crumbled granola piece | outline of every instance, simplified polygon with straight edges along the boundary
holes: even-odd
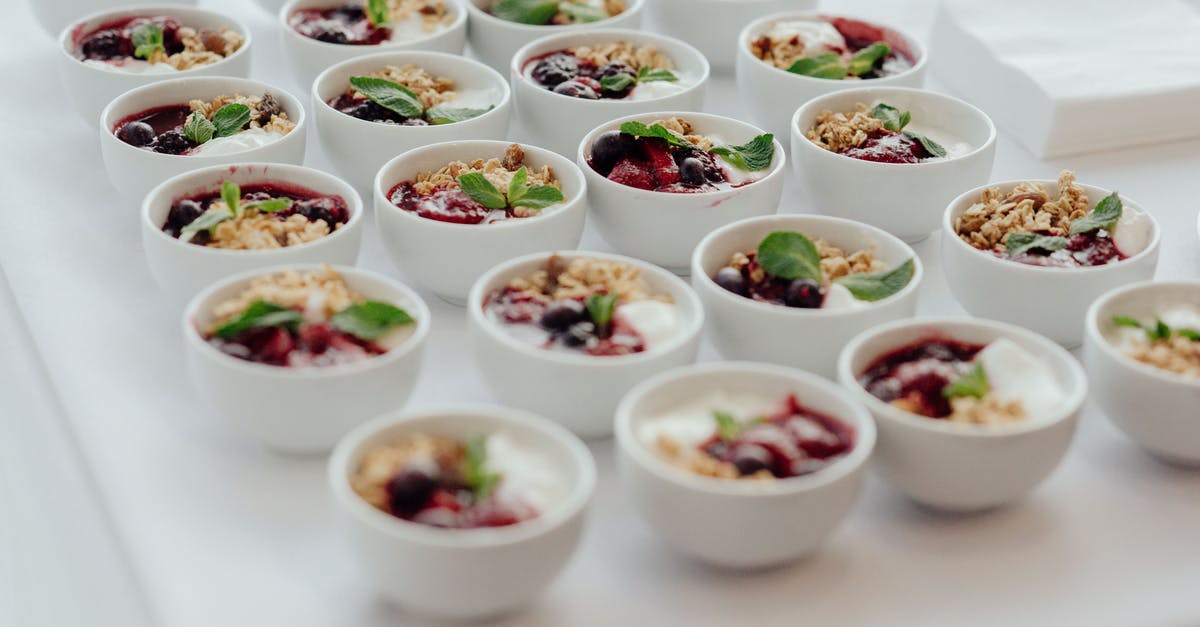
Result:
[[[440,189],[457,189],[459,185],[457,179],[460,175],[470,172],[477,172],[481,174],[499,190],[507,190],[515,173],[525,164],[525,153],[519,144],[512,144],[507,148],[503,158],[477,159],[471,162],[454,161],[434,172],[420,172],[414,179],[413,189],[418,193],[424,195],[430,194]],[[527,167],[527,184],[532,186],[539,185],[548,185],[561,189],[561,184],[548,164],[538,168]],[[527,209],[519,207],[515,210]]]
[[[329,266],[325,265],[316,270],[296,271],[290,270],[254,278],[243,291],[216,305],[213,310],[214,322],[209,333],[239,316],[254,302],[263,301],[283,307],[294,308],[321,314],[327,319],[337,312],[363,299],[360,295],[350,290],[340,275]]]
[[[405,87],[414,93],[426,109],[452,100],[456,97],[454,80],[447,77],[434,77],[425,70],[412,64],[406,64],[401,66],[389,65],[380,71],[369,74],[370,77],[386,79]],[[365,99],[365,95],[354,91],[354,97]]]
[[[184,46],[182,51],[169,55],[162,49],[156,49],[146,61],[153,63],[165,63],[181,71],[218,62],[240,49],[244,42],[244,36],[230,28],[197,30],[191,27],[184,26],[179,29],[179,37]]]
[[[372,506],[389,513],[389,497],[387,488],[392,479],[408,468],[415,467],[431,471],[459,467],[465,457],[465,447],[462,443],[444,437],[416,433],[405,436],[390,444],[372,447],[366,451],[355,472],[350,478],[351,488]]]
[[[407,20],[414,14],[419,14],[422,18],[424,31],[428,33],[433,31],[442,25],[448,25],[454,21],[454,15],[447,10],[445,0],[388,0],[388,4],[391,21],[396,24]]]
[[[213,230],[211,239],[206,246],[215,248],[237,250],[267,250],[299,245],[321,239],[331,232],[330,226],[323,220],[310,221],[304,215],[294,214],[283,220],[250,209],[244,212],[240,216],[218,224]],[[213,208],[224,210],[224,202],[214,202]]]
[[[669,130],[678,134],[699,149],[707,152],[711,150],[715,143],[706,136],[694,134],[694,125],[688,120],[679,116],[665,119],[652,121],[651,125],[658,124]]]
[[[955,220],[955,232],[967,243],[978,249],[990,250],[1003,245],[1009,234],[1016,233],[1031,233],[1055,236],[1063,236],[1069,233],[1070,222],[1088,214],[1089,204],[1085,190],[1075,182],[1075,174],[1064,169],[1058,176],[1059,196],[1053,199],[1044,184],[1027,182],[1017,185],[1010,193],[1002,194],[998,188],[986,188],[979,200]]]
[[[860,146],[867,141],[869,134],[882,128],[883,122],[871,116],[869,107],[862,103],[856,103],[854,112],[848,116],[844,113],[823,110],[818,114],[813,127],[806,132],[807,138],[819,147],[835,152],[841,152],[847,149]]]
[[[971,424],[1004,424],[1023,421],[1028,417],[1020,400],[1001,401],[992,394],[988,394],[982,398],[968,397],[957,397],[950,399],[952,413],[946,419],[952,422]]]
[[[575,56],[601,66],[611,62],[623,63],[635,69],[645,67],[655,70],[673,70],[674,66],[672,59],[652,44],[637,45],[624,42],[612,42],[593,46],[578,46],[572,51]]]
[[[757,58],[778,68],[786,71],[798,60],[805,56],[806,47],[802,39],[797,35],[784,39],[774,39],[765,34],[751,42],[750,47],[751,51]]]
[[[618,262],[591,258],[575,258],[563,267],[555,261],[559,258],[555,257],[547,265],[548,269],[538,269],[528,275],[511,279],[509,288],[527,292],[535,299],[545,302],[556,300],[584,298],[598,293],[615,294],[625,303],[646,300],[658,300],[664,302],[673,302],[668,294],[654,294],[651,287],[642,279],[638,268]]]
[[[814,242],[820,255],[822,272],[827,284],[838,278],[852,274],[880,272],[888,269],[887,263],[875,257],[873,250],[865,249],[849,253],[822,238],[817,238]],[[752,259],[745,253],[739,251],[732,255],[728,266],[740,270],[752,263]],[[757,283],[765,280],[766,274],[762,267],[755,264],[750,271],[750,280]]]
[[[1192,340],[1179,335],[1175,335],[1167,339],[1139,342],[1125,349],[1125,353],[1135,360],[1160,369],[1194,379],[1200,379],[1200,341]]]
[[[210,101],[194,99],[189,102],[192,111],[200,113],[211,120],[214,114],[224,106],[228,104],[237,103],[243,104],[250,108],[251,117],[247,128],[261,128],[267,132],[275,132],[286,135],[297,126],[282,109],[274,95],[268,94],[261,96],[244,96],[237,93],[220,95]],[[278,113],[271,113],[272,110],[278,110]]]

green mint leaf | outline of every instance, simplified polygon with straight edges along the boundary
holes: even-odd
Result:
[[[1085,216],[1071,222],[1069,232],[1073,234],[1086,233],[1102,229],[1111,229],[1120,218],[1123,211],[1122,202],[1117,192],[1113,193],[1103,199]]]
[[[720,156],[739,169],[749,171],[760,171],[770,167],[774,154],[774,138],[773,134],[768,133],[757,136],[747,143],[739,146],[716,146],[709,151]]]
[[[237,217],[241,215],[242,209],[240,205],[241,195],[240,187],[237,183],[227,180],[222,183],[220,194],[222,200],[230,212],[232,216]]]
[[[1065,237],[1049,236],[1027,233],[1010,233],[1005,240],[1006,251],[1010,258],[1025,254],[1035,250],[1042,250],[1050,253],[1067,247],[1068,241]]]
[[[495,108],[493,105],[485,109],[475,108],[459,108],[447,107],[440,104],[430,108],[426,113],[426,120],[432,124],[437,125],[456,123],[472,119],[490,111]]]
[[[594,294],[586,300],[586,306],[590,316],[597,329],[606,329],[610,324],[614,314],[618,298],[616,294]]]
[[[890,131],[899,132],[911,121],[911,116],[908,111],[902,112],[897,108],[885,103],[878,103],[872,110],[870,116],[883,122],[883,128]]]
[[[134,57],[148,60],[157,49],[165,52],[163,27],[159,23],[149,22],[138,26],[131,32],[131,39],[135,48]]]
[[[289,209],[293,204],[293,200],[289,198],[273,198],[268,200],[246,203],[242,205],[242,210],[254,209],[262,213],[273,213]]]
[[[935,141],[925,135],[910,131],[905,131],[905,135],[921,144],[924,149],[934,157],[942,158],[948,154],[945,148]]]
[[[822,282],[823,276],[820,264],[820,255],[814,242],[802,233],[791,231],[776,231],[767,235],[761,242],[758,248],[756,260],[769,275],[788,280],[804,278]]]
[[[237,318],[220,327],[215,331],[215,335],[223,339],[232,339],[243,332],[254,328],[277,327],[287,327],[292,330],[297,329],[303,320],[303,315],[298,311],[260,300],[253,303]]]
[[[488,209],[493,210],[503,209],[507,207],[508,203],[504,195],[489,181],[480,172],[468,172],[459,176],[457,180],[461,188],[468,196]]]
[[[212,122],[207,119],[204,115],[198,112],[193,112],[186,120],[183,126],[183,130],[185,137],[196,144],[204,144],[212,139],[216,129]]]
[[[368,19],[373,26],[378,27],[383,27],[390,26],[391,22],[391,12],[387,0],[368,0],[364,10]]]
[[[218,224],[234,218],[233,213],[220,210],[211,210],[206,212],[181,229],[179,238],[190,242],[194,234],[203,231],[211,232]]]
[[[884,299],[898,292],[908,285],[915,272],[915,265],[912,259],[908,260],[892,269],[876,273],[862,273],[849,275],[838,278],[834,282],[847,288],[856,299],[864,301],[872,302]]]
[[[509,206],[513,206],[525,196],[528,191],[527,180],[528,172],[526,167],[522,166],[514,174],[509,184],[507,197]]]
[[[239,132],[251,121],[251,110],[247,105],[239,103],[229,103],[215,112],[211,121],[214,126],[214,137],[225,137],[233,135]]]
[[[510,199],[510,205],[513,207],[525,207],[539,210],[563,201],[564,197],[562,193],[558,188],[548,185],[541,185],[528,188],[524,194],[517,200]]]
[[[637,79],[633,76],[627,73],[620,73],[604,77],[599,81],[603,90],[613,92],[622,92],[636,83]]]
[[[679,80],[677,76],[672,71],[660,69],[656,70],[647,66],[643,66],[638,70],[637,82],[675,82]]]
[[[944,387],[942,391],[943,396],[947,398],[962,397],[968,397],[983,398],[991,390],[982,364],[977,362],[969,372]]]
[[[1113,324],[1120,327],[1126,327],[1142,329],[1142,324],[1135,318],[1128,316],[1115,316],[1112,320]]]
[[[414,319],[406,311],[388,303],[376,301],[366,301],[351,305],[333,315],[330,320],[333,327],[363,340],[375,340],[395,327],[413,323]]]
[[[842,63],[840,55],[832,52],[819,55],[798,59],[786,70],[791,73],[818,78],[839,80],[845,78],[848,72],[847,67]]]
[[[560,12],[560,5],[558,0],[499,0],[491,7],[491,13],[500,19],[512,22],[534,25],[545,25],[549,23],[556,13]]]
[[[1200,341],[1200,330],[1188,329],[1179,329],[1175,330],[1176,335],[1192,341]]]
[[[874,69],[875,65],[884,59],[890,54],[891,50],[890,46],[883,42],[875,42],[853,55],[849,64],[849,74],[856,76],[860,76],[870,72]]]
[[[476,502],[481,501],[489,497],[503,478],[501,474],[488,471],[486,467],[487,454],[486,439],[482,436],[474,436],[467,439],[466,445],[465,466],[463,478],[473,495]]]
[[[558,11],[568,16],[575,23],[583,23],[594,22],[606,19],[609,17],[608,13],[601,7],[575,2],[568,0],[564,0],[558,4]]]
[[[663,139],[672,146],[684,148],[693,148],[694,146],[682,136],[666,128],[660,124],[656,124],[648,126],[644,123],[636,121],[630,121],[622,124],[620,128],[620,132],[637,137],[655,137]]]
[[[717,431],[721,440],[725,442],[729,442],[737,438],[740,434],[742,430],[741,426],[734,417],[730,413],[718,410],[714,410],[712,413],[717,425]]]
[[[406,118],[421,118],[424,113],[424,108],[418,98],[412,91],[401,85],[386,79],[362,76],[354,76],[349,79],[351,86],[364,95],[370,100]]]
[[[1153,327],[1147,327],[1146,330],[1151,340],[1156,341],[1169,339],[1171,335],[1171,330],[1169,326],[1164,323],[1161,319],[1157,319]]]

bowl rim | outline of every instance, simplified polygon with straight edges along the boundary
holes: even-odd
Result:
[[[693,289],[680,277],[656,265],[628,256],[584,250],[559,250],[532,253],[513,258],[496,265],[478,278],[469,291],[466,304],[470,323],[510,350],[532,358],[557,363],[564,366],[594,368],[617,368],[651,362],[680,349],[699,337],[704,325],[705,309]],[[511,337],[484,315],[485,286],[503,276],[513,277],[513,268],[533,262],[543,262],[556,255],[568,261],[577,258],[596,259],[620,263],[637,268],[642,276],[653,275],[661,282],[675,285],[685,296],[693,315],[684,329],[667,345],[639,353],[614,356],[594,356],[545,350]]]
[[[648,0],[628,0],[629,4],[623,12],[595,22],[576,23],[559,25],[547,24],[538,25],[513,22],[501,19],[483,10],[475,4],[474,0],[461,0],[473,22],[471,28],[479,28],[483,24],[487,24],[486,28],[503,28],[525,34],[548,33],[547,29],[552,29],[556,32],[587,31],[595,30],[597,25],[602,25],[618,19],[633,15],[635,19],[639,16]],[[479,23],[475,24],[476,19]]]
[[[289,380],[314,380],[353,375],[386,367],[417,352],[426,340],[430,332],[432,315],[426,303],[416,292],[404,284],[383,274],[350,266],[322,263],[285,263],[245,271],[222,278],[199,291],[185,306],[181,319],[185,343],[194,350],[220,362],[224,367],[241,371],[248,376],[267,377]],[[412,306],[416,326],[411,336],[401,344],[379,355],[352,363],[328,366],[296,368],[276,366],[237,359],[220,351],[204,340],[195,322],[201,307],[214,297],[216,292],[237,284],[244,284],[254,278],[291,270],[301,271],[318,269],[328,265],[341,276],[376,280],[402,295]],[[393,303],[399,299],[387,299]]]
[[[786,316],[792,316],[798,320],[842,317],[863,313],[884,305],[895,303],[918,291],[924,279],[924,264],[912,246],[903,240],[877,227],[845,218],[815,214],[773,214],[747,218],[728,224],[712,231],[699,242],[693,252],[691,262],[691,274],[694,283],[698,281],[703,282],[709,291],[719,294],[718,298],[740,307],[749,307],[750,311]],[[770,222],[793,223],[839,224],[856,229],[879,240],[885,240],[908,252],[914,265],[914,273],[909,282],[900,290],[880,300],[866,303],[864,307],[849,309],[809,309],[788,307],[754,300],[728,291],[718,285],[702,268],[701,258],[707,250],[735,231],[762,223]]]
[[[712,496],[728,496],[746,498],[768,498],[809,492],[842,480],[869,462],[876,443],[877,431],[874,420],[864,405],[853,398],[849,391],[833,382],[804,370],[771,364],[745,361],[699,363],[677,367],[657,374],[641,382],[624,395],[615,412],[614,429],[617,446],[646,470],[665,482]],[[665,386],[714,373],[734,375],[758,375],[788,379],[792,388],[811,390],[816,389],[831,395],[844,404],[848,411],[838,415],[823,412],[855,428],[855,440],[850,452],[817,471],[810,474],[764,482],[731,480],[702,476],[677,467],[651,452],[637,437],[633,430],[633,408],[646,396]]]
[[[929,54],[923,43],[906,29],[853,14],[828,12],[820,9],[782,11],[759,17],[742,28],[737,37],[738,54],[771,70],[773,76],[786,77],[801,83],[809,83],[815,85],[844,81],[846,79],[826,79],[791,73],[764,62],[753,55],[749,51],[751,33],[758,31],[765,24],[784,19],[792,19],[829,21],[824,18],[834,18],[858,21],[873,27],[891,30],[901,36],[917,58],[910,68],[896,74],[871,80],[872,82],[885,81],[889,83],[903,79],[924,70],[928,62]]]
[[[1069,274],[1095,274],[1126,267],[1131,264],[1141,262],[1149,257],[1157,255],[1161,245],[1161,228],[1156,218],[1138,202],[1122,194],[1118,195],[1124,204],[1132,204],[1148,219],[1152,228],[1150,241],[1141,251],[1117,262],[1098,266],[1065,267],[1051,267],[1030,265],[999,258],[984,251],[977,249],[963,241],[954,228],[954,219],[969,207],[968,201],[978,197],[988,188],[1008,189],[1024,183],[1040,183],[1057,187],[1057,180],[1043,179],[1015,179],[988,183],[966,191],[954,198],[943,213],[941,229],[944,240],[953,240],[950,244],[942,243],[943,256],[947,254],[948,246],[976,255],[986,263],[1008,271],[1028,274],[1030,278],[1050,274],[1064,275]],[[1088,194],[1097,193],[1103,196],[1111,195],[1114,191],[1076,181]]]
[[[364,211],[363,201],[357,191],[341,178],[324,171],[300,165],[262,162],[239,162],[231,165],[215,165],[193,170],[170,177],[154,187],[146,196],[141,204],[141,211],[143,227],[156,232],[158,237],[168,240],[190,254],[207,255],[213,258],[221,257],[236,258],[264,258],[292,251],[311,248],[332,240],[361,227]],[[342,188],[337,194],[346,201],[350,216],[346,223],[340,228],[319,239],[297,245],[273,249],[237,250],[194,245],[189,242],[184,242],[163,232],[162,225],[156,225],[151,217],[153,205],[160,201],[167,187],[180,183],[189,178],[201,178],[220,172],[227,172],[232,175],[231,169],[235,170],[239,168],[273,170],[279,170],[279,176],[272,177],[264,173],[255,177],[265,182],[279,181],[311,189],[299,179],[322,179],[331,186]]]
[[[330,50],[345,50],[349,48],[370,48],[374,50],[385,50],[391,48],[402,48],[427,44],[465,27],[467,16],[466,11],[462,9],[462,3],[455,0],[445,0],[451,5],[458,9],[454,20],[444,28],[438,31],[426,34],[415,39],[398,42],[389,40],[381,43],[368,46],[345,44],[337,44],[318,40],[299,34],[289,23],[290,15],[298,8],[296,5],[310,0],[287,0],[275,15],[275,21],[279,25],[284,36],[322,48]],[[328,8],[337,8],[336,0],[329,0]]]
[[[384,211],[423,227],[444,229],[449,233],[465,233],[482,229],[498,232],[541,224],[558,216],[571,214],[582,208],[585,212],[588,187],[586,177],[579,167],[569,159],[556,152],[534,145],[505,140],[484,140],[473,139],[445,141],[429,144],[412,149],[390,159],[377,172],[371,185],[378,218]],[[511,144],[517,144],[528,153],[531,149],[542,160],[560,162],[553,166],[561,181],[563,171],[570,172],[580,189],[577,196],[564,200],[555,210],[528,218],[506,220],[490,224],[465,224],[446,222],[421,217],[396,207],[387,197],[383,187],[385,173],[407,160],[421,156],[427,152],[453,147],[465,152],[473,148],[498,149],[500,155]]]
[[[190,72],[214,68],[248,54],[254,40],[252,31],[244,22],[229,14],[208,8],[189,5],[152,3],[152,2],[116,6],[90,13],[69,23],[58,35],[59,48],[66,57],[93,71],[108,74],[135,76],[147,76],[114,72],[91,66],[75,56],[72,50],[74,46],[73,37],[76,31],[82,28],[84,24],[121,14],[132,14],[144,12],[160,12],[168,15],[174,13],[204,14],[224,20],[243,37],[243,44],[231,54],[215,62],[182,70],[177,70],[177,74],[151,75],[167,80],[186,75]]]
[[[307,129],[308,113],[302,102],[288,91],[270,84],[253,79],[228,76],[205,76],[201,75],[175,78],[149,83],[124,92],[106,105],[100,115],[100,130],[102,141],[110,139],[123,150],[134,151],[126,154],[145,153],[153,158],[190,159],[200,167],[220,162],[227,163],[232,157],[241,162],[254,161],[253,156],[259,151],[273,147],[286,140],[296,133]],[[289,133],[270,143],[227,155],[183,155],[158,153],[129,145],[117,138],[113,125],[120,120],[108,121],[115,116],[115,111],[125,106],[128,101],[145,93],[158,90],[168,93],[184,83],[202,83],[222,85],[232,84],[241,86],[232,89],[252,89],[278,96],[284,100],[288,108],[298,114],[294,127]],[[149,106],[145,110],[166,104]],[[212,159],[216,161],[199,161]]]
[[[562,103],[570,100],[580,106],[600,108],[621,106],[634,102],[641,104],[652,103],[684,96],[706,88],[711,76],[711,66],[704,54],[686,41],[654,32],[629,28],[589,28],[585,30],[574,30],[551,34],[532,40],[520,47],[509,62],[510,74],[514,83],[563,99]],[[642,100],[608,99],[587,100],[559,94],[532,83],[525,75],[523,68],[532,58],[531,50],[550,43],[568,42],[580,36],[619,39],[656,45],[660,49],[665,48],[663,44],[683,50],[702,70],[700,77],[680,91]]]
[[[1166,281],[1146,280],[1119,286],[1104,293],[1090,305],[1085,318],[1085,339],[1097,346],[1099,350],[1122,367],[1165,384],[1169,384],[1190,389],[1200,390],[1200,379],[1193,379],[1140,362],[1127,356],[1110,343],[1100,328],[1099,313],[1101,309],[1135,292],[1139,292],[1169,289],[1190,289],[1200,293],[1200,280],[1187,280],[1181,279]]]
[[[998,132],[995,123],[983,110],[954,96],[921,88],[894,86],[865,86],[839,90],[817,96],[799,106],[792,116],[790,122],[790,132],[793,144],[809,154],[821,154],[820,159],[828,159],[848,164],[852,162],[863,165],[860,167],[901,172],[895,168],[912,169],[922,168],[926,170],[951,167],[958,162],[976,157],[993,149],[997,140]],[[830,100],[868,94],[875,95],[906,94],[912,97],[942,102],[952,107],[958,107],[986,125],[988,139],[962,154],[919,163],[891,163],[862,160],[821,148],[814,144],[800,128],[800,119],[817,110],[829,108],[824,104]]]
[[[597,478],[596,462],[587,446],[564,427],[545,418],[527,411],[490,404],[458,403],[437,405],[417,410],[396,410],[377,417],[356,427],[342,438],[333,449],[327,464],[327,476],[338,508],[347,512],[363,523],[396,539],[459,550],[513,545],[542,536],[562,526],[586,510],[594,494]],[[531,430],[551,439],[573,459],[578,471],[578,477],[561,503],[550,511],[531,519],[507,527],[462,529],[442,529],[397,518],[373,507],[354,492],[348,480],[352,464],[359,462],[366,441],[384,431],[400,425],[428,423],[455,416],[482,418],[500,427],[517,425],[522,429]]]
[[[310,88],[310,96],[314,102],[317,115],[337,114],[357,123],[362,130],[399,135],[409,133],[429,132],[441,129],[452,128],[459,124],[469,123],[508,114],[512,97],[511,88],[508,81],[494,69],[474,59],[456,54],[432,51],[402,49],[365,54],[341,61],[322,70],[314,80]],[[346,66],[370,61],[400,58],[411,57],[422,59],[436,58],[461,66],[470,66],[483,70],[500,85],[501,99],[492,109],[478,116],[456,123],[442,125],[408,126],[378,123],[356,118],[335,109],[326,101],[320,97],[319,88],[335,71],[342,71]],[[411,62],[423,69],[419,61],[405,60],[399,62]]]
[[[940,316],[902,319],[866,329],[847,342],[839,356],[837,366],[838,379],[875,417],[909,429],[966,440],[1009,438],[1048,430],[1078,414],[1088,395],[1087,377],[1081,364],[1062,346],[1039,334],[1015,325],[987,319]],[[866,391],[858,381],[859,373],[851,371],[851,363],[867,341],[909,330],[917,327],[936,328],[947,337],[955,338],[955,328],[972,327],[996,333],[998,338],[1018,337],[1052,354],[1066,365],[1072,389],[1065,389],[1065,399],[1060,410],[1050,417],[996,425],[965,424],[930,418],[906,412],[883,402]]]
[[[651,190],[636,190],[651,193],[655,201],[674,202],[678,204],[685,203],[687,198],[701,198],[706,201],[737,195],[743,190],[781,176],[787,167],[787,155],[779,138],[755,125],[727,116],[696,111],[664,110],[649,113],[626,115],[606,122],[589,131],[583,138],[576,152],[577,165],[587,178],[595,179],[595,185],[615,190],[619,188],[627,191],[636,189],[610,180],[596,172],[587,162],[586,154],[597,137],[604,132],[618,130],[622,123],[630,121],[640,121],[644,122],[669,117],[683,117],[690,121],[721,122],[748,129],[754,133],[751,138],[766,134],[772,135],[774,153],[769,172],[760,178],[738,187],[730,189],[681,194]],[[679,200],[668,200],[667,194]]]

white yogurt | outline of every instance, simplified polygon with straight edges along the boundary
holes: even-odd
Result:
[[[969,143],[956,136],[937,128],[927,127],[919,123],[910,123],[904,127],[904,131],[911,131],[925,136],[941,145],[946,151],[945,159],[953,158],[964,155],[972,151],[974,147]],[[942,158],[936,158],[929,161]]]
[[[644,341],[646,351],[653,350],[668,343],[679,333],[681,323],[675,304],[651,300],[645,300],[619,305],[614,314],[637,331]]]
[[[1186,305],[1179,305],[1161,309],[1153,318],[1138,318],[1144,326],[1153,326],[1156,320],[1160,320],[1173,330],[1184,329],[1200,331],[1200,308]],[[1132,351],[1147,345],[1150,341],[1144,329],[1121,326],[1114,326],[1112,331],[1107,335],[1108,341],[1123,352]]]
[[[128,59],[118,63],[111,62],[94,59],[83,60],[84,65],[109,72],[133,74],[173,74],[180,71],[168,63],[152,63],[138,59]]]
[[[1019,401],[1030,419],[1047,419],[1061,409],[1066,399],[1066,393],[1059,385],[1051,368],[1036,356],[1011,340],[999,339],[987,345],[976,357],[976,361],[982,365],[987,378],[991,394],[1001,401]]]
[[[803,20],[788,21],[776,22],[767,34],[770,39],[783,42],[798,36],[804,46],[804,56],[809,57],[831,52],[841,54],[848,48],[844,37],[831,23],[823,21]]]
[[[534,507],[541,515],[551,511],[568,497],[569,487],[563,479],[563,475],[548,457],[534,448],[523,443],[507,432],[501,431],[492,434],[486,438],[486,469],[504,476],[496,489],[496,497],[502,501],[512,501],[524,503]]]
[[[1144,212],[1134,207],[1124,204],[1121,216],[1109,233],[1111,238],[1119,251],[1126,256],[1133,256],[1143,251],[1149,246],[1152,235],[1152,225],[1149,216]]]
[[[660,98],[680,93],[689,88],[694,81],[686,74],[676,71],[672,72],[678,77],[678,81],[654,81],[638,83],[624,100],[635,101],[642,101]]]
[[[469,89],[455,90],[455,98],[439,106],[459,108],[487,109],[496,105],[502,100],[502,95],[498,89]]]
[[[727,412],[740,423],[757,418],[776,414],[780,407],[779,399],[743,393],[731,393],[721,390],[716,390],[665,412],[644,420],[638,427],[637,438],[652,449],[661,436],[665,436],[678,443],[685,448],[694,448],[711,438],[716,426],[713,411]]]
[[[390,38],[390,42],[409,42],[434,35],[448,28],[448,24],[439,21],[432,30],[426,30],[423,16],[418,13],[414,12],[406,20],[395,22],[391,25],[392,31]]]
[[[831,310],[842,310],[861,309],[869,306],[870,302],[857,299],[847,288],[837,283],[831,283],[827,289],[826,295],[821,307],[822,309]]]
[[[266,131],[260,128],[245,130],[230,136],[213,139],[192,149],[188,154],[195,156],[219,156],[235,154],[270,144],[286,136],[278,131]]]

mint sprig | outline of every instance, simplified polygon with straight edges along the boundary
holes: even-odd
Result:
[[[391,304],[378,301],[366,301],[351,305],[334,314],[329,321],[334,328],[364,340],[376,340],[395,327],[414,323],[414,318],[404,310]]]
[[[464,193],[489,210],[499,210],[514,207],[524,207],[538,210],[563,201],[565,197],[558,188],[548,185],[528,185],[528,170],[524,165],[514,173],[507,190],[507,194],[500,192],[482,173],[470,172],[460,175],[457,180]]]
[[[1123,213],[1123,205],[1118,193],[1114,192],[1101,200],[1087,215],[1071,222],[1069,230],[1071,234],[1086,233],[1102,229],[1111,230]]]
[[[617,294],[593,294],[586,300],[585,304],[590,318],[602,336],[606,336],[614,315],[618,299]]]
[[[1139,329],[1144,331],[1150,341],[1165,341],[1174,335],[1193,341],[1200,341],[1200,330],[1187,328],[1172,328],[1160,319],[1156,319],[1154,325],[1143,325],[1138,319],[1128,316],[1116,316],[1112,319],[1113,325]]]
[[[547,25],[560,10],[560,4],[558,0],[499,0],[491,6],[491,13],[502,20],[531,25]]]
[[[906,136],[919,143],[932,157],[946,157],[947,151],[939,143],[924,135],[916,132],[903,130],[911,121],[911,114],[907,111],[901,111],[895,107],[882,102],[875,105],[871,112],[871,117],[882,121],[884,129],[895,132],[903,132]]]
[[[386,27],[391,25],[391,12],[387,0],[368,0],[364,10],[369,21],[374,27]]]
[[[1016,257],[1038,249],[1050,253],[1064,248],[1068,245],[1068,241],[1065,237],[1041,235],[1028,233],[1010,233],[1005,240],[1006,251],[1009,257]]]
[[[606,19],[610,17],[605,9],[601,7],[568,0],[562,0],[558,6],[558,10],[569,17],[573,23],[587,23],[599,21]]]
[[[216,128],[214,124],[210,121],[201,112],[193,112],[188,116],[182,128],[185,137],[195,144],[203,144],[211,140],[214,136]]]
[[[804,234],[794,231],[776,231],[767,235],[758,246],[756,260],[769,275],[787,280],[802,279],[810,279],[819,283],[823,282],[823,275],[820,264],[820,255],[815,243]]]
[[[438,125],[455,123],[464,121],[478,117],[494,109],[494,104],[485,109],[475,108],[459,108],[447,107],[443,105],[437,105],[428,109],[425,113],[426,120],[432,124]]]
[[[162,25],[152,22],[148,22],[135,27],[131,34],[131,39],[135,48],[133,57],[147,60],[151,58],[156,50],[165,52],[164,39],[164,31]]]
[[[352,76],[349,80],[351,86],[375,103],[406,118],[421,118],[424,114],[425,110],[418,97],[409,89],[395,82],[380,78],[363,76]]]
[[[463,479],[471,491],[476,502],[483,500],[489,497],[503,478],[501,474],[489,471],[486,467],[487,456],[486,439],[482,436],[473,436],[466,441],[465,464]]]
[[[840,55],[833,53],[825,53],[811,57],[806,57],[797,60],[786,70],[791,73],[817,78],[838,80],[843,79],[847,76],[849,69],[842,61]]]
[[[196,144],[203,144],[215,138],[231,136],[239,132],[251,121],[251,110],[247,105],[239,103],[230,103],[217,110],[213,115],[212,120],[207,119],[203,114],[197,111],[190,114],[183,126],[183,133],[189,140]]]
[[[242,312],[240,316],[215,330],[214,335],[223,339],[231,339],[248,330],[256,328],[277,327],[286,327],[293,331],[297,329],[303,320],[303,315],[298,311],[261,300],[254,302]]]
[[[722,145],[713,147],[710,152],[720,156],[739,169],[749,171],[759,171],[769,168],[772,162],[774,153],[774,134],[766,133],[754,137],[751,141],[739,146]]]
[[[734,441],[743,433],[750,428],[763,423],[767,419],[760,417],[744,422],[740,422],[730,413],[720,410],[713,410],[712,414],[717,426],[717,432],[718,436],[723,442],[728,443]]]
[[[648,82],[675,82],[679,80],[673,72],[663,69],[654,69],[647,66],[642,66],[635,75],[624,72],[604,77],[600,81],[602,90],[613,92],[621,92],[639,83]]]
[[[862,273],[852,274],[837,278],[833,282],[843,286],[858,300],[873,302],[886,298],[898,292],[908,285],[915,272],[915,262],[910,258],[903,263],[889,270],[875,273]]]
[[[497,210],[506,208],[508,204],[504,195],[489,181],[480,172],[469,172],[461,175],[457,178],[460,188],[471,198],[489,210]]]
[[[942,391],[943,396],[947,398],[962,397],[984,398],[991,389],[982,363],[976,362],[973,368],[968,372],[944,387]]]
[[[218,225],[234,217],[232,213],[219,209],[211,209],[206,212],[181,229],[179,239],[185,242],[190,242],[196,234],[202,231],[212,232]]]
[[[620,132],[631,135],[635,137],[647,137],[664,139],[669,145],[682,148],[693,148],[694,146],[686,139],[681,135],[670,130],[660,124],[646,125],[645,123],[637,121],[624,122],[620,127]]]
[[[891,50],[890,46],[883,42],[875,42],[865,48],[854,54],[849,63],[848,74],[855,76],[861,76],[872,71],[876,65],[890,54]]]

